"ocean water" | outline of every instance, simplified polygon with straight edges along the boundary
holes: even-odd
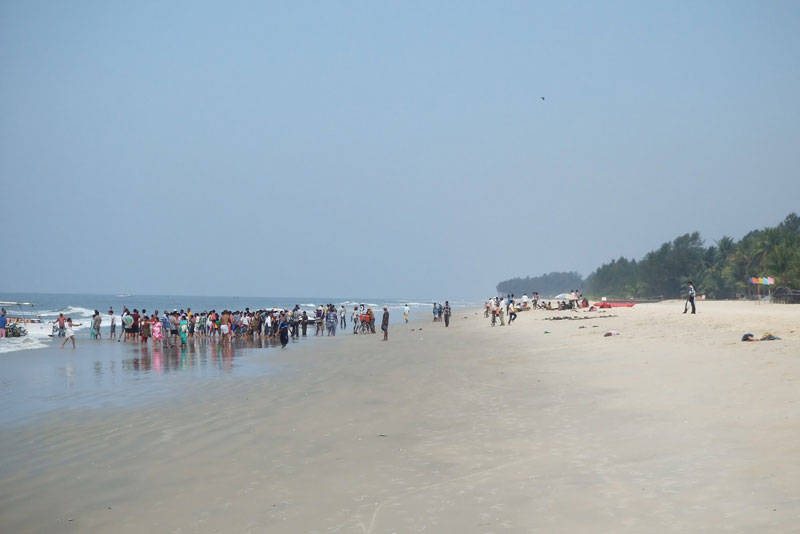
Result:
[[[23,306],[22,310],[29,318],[34,310],[46,321],[52,321],[61,313],[82,325],[74,328],[77,338],[88,337],[91,317],[97,309],[103,318],[101,330],[105,335],[110,324],[109,310],[112,309],[117,317],[117,331],[121,322],[120,315],[124,307],[130,309],[147,310],[148,313],[190,309],[194,312],[229,309],[235,311],[266,309],[293,309],[296,304],[306,311],[312,312],[320,305],[335,304],[337,309],[343,304],[348,312],[347,321],[349,325],[353,307],[362,304],[373,309],[379,317],[383,306],[388,305],[391,323],[401,322],[405,304],[409,306],[411,319],[430,316],[434,302],[444,303],[446,298],[417,299],[341,297],[259,297],[237,296],[220,297],[167,295],[133,295],[75,294],[0,292],[0,301],[31,302],[35,307]],[[32,334],[24,337],[0,339],[0,354],[24,350],[44,348],[53,343],[53,337]],[[475,306],[479,303],[460,300],[449,300],[453,309]],[[20,309],[13,306],[4,306],[10,316],[20,316]]]

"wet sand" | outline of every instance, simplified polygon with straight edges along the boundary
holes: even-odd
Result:
[[[254,350],[244,360],[281,371],[184,377],[170,393],[153,399],[104,408],[86,407],[43,414],[0,431],[0,527],[5,532],[539,532],[794,531],[800,514],[800,416],[800,307],[700,301],[697,316],[682,315],[683,303],[669,302],[599,313],[525,312],[512,327],[494,327],[477,312],[455,314],[450,328],[428,322],[391,326],[389,343],[378,342],[379,335],[345,336],[294,345],[288,351]],[[746,331],[760,336],[768,330],[784,340],[746,344],[739,341]],[[594,317],[588,320],[545,321],[550,316]],[[620,336],[601,337],[608,328],[620,331]]]

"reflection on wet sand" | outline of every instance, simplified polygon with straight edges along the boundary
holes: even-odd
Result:
[[[192,369],[196,371],[213,370],[217,373],[227,374],[232,371],[235,352],[248,349],[280,348],[280,343],[278,339],[270,337],[262,338],[249,338],[234,338],[233,343],[222,343],[214,339],[202,338],[189,339],[187,345],[166,347],[158,346],[141,345],[136,348],[136,355],[129,358],[122,359],[121,363],[123,373],[130,374],[146,373],[161,374],[180,372]],[[95,376],[101,376],[106,371],[103,367],[103,363],[98,361],[94,365]]]

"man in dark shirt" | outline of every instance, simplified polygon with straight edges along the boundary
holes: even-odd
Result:
[[[388,340],[389,313],[387,306],[383,306],[383,313],[381,327],[384,335],[383,339],[384,341]]]
[[[692,309],[691,313],[694,314],[696,313],[695,303],[696,291],[692,281],[687,281],[688,289],[688,296],[687,301],[685,307],[684,314],[688,312],[688,307],[690,304]]]

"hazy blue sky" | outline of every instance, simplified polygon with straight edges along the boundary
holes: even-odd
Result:
[[[779,223],[789,212],[800,210],[800,68],[800,2],[255,2],[3,1],[0,5],[0,167],[4,245],[0,289],[30,291],[300,296],[484,297],[501,279],[565,270],[589,271],[619,255],[636,258],[683,233],[699,230],[707,242]]]

